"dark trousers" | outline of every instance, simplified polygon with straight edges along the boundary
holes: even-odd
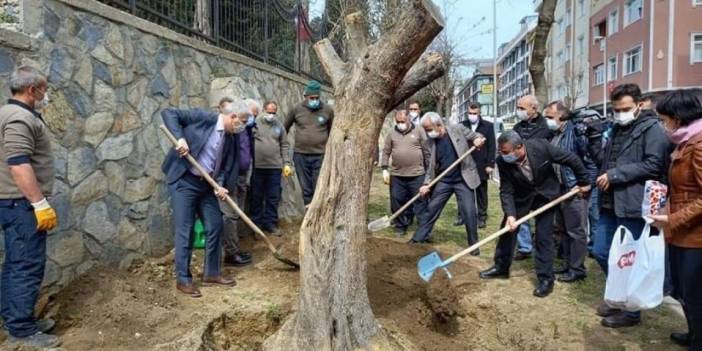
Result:
[[[560,235],[561,245],[563,256],[568,265],[570,271],[578,275],[585,275],[586,271],[584,263],[587,253],[588,230],[587,225],[588,203],[586,199],[577,196],[562,203],[557,207],[556,218],[556,227]]]
[[[456,195],[457,202],[459,211],[465,223],[468,244],[471,245],[478,241],[477,224],[477,218],[474,191],[469,188],[463,181],[452,183],[448,183],[440,180],[435,186],[432,192],[427,206],[426,217],[423,219],[414,235],[413,240],[422,242],[429,239],[434,225],[452,194]]]
[[[535,248],[535,270],[539,280],[553,280],[554,244],[552,231],[556,209],[553,208],[536,217]],[[494,260],[496,268],[505,271],[509,271],[514,257],[514,253],[517,241],[517,231],[503,234],[499,239],[496,247]],[[536,198],[530,210],[535,210],[549,202],[544,198]],[[518,214],[518,219],[527,214],[527,212]],[[506,224],[506,218],[503,218],[502,227]]]
[[[169,185],[173,210],[173,217],[175,228],[175,263],[177,282],[184,284],[192,284],[190,265],[192,254],[192,239],[195,216],[197,214],[204,224],[206,239],[204,270],[204,275],[210,277],[219,276],[221,264],[221,248],[222,214],[216,197],[212,188],[205,180],[186,171],[186,174],[174,183]]]
[[[674,293],[675,297],[680,300],[685,313],[691,338],[691,343],[690,350],[702,350],[702,248],[685,248],[672,245],[668,245]]]
[[[225,256],[232,256],[240,252],[240,248],[239,241],[242,236],[246,226],[241,223],[238,213],[234,211],[229,204],[220,200],[219,205],[223,215],[222,240],[222,244]],[[230,191],[229,195],[239,208],[246,213],[246,202],[249,186],[247,183],[247,174],[246,172],[237,176],[237,186],[233,189],[227,189]]]
[[[295,152],[293,156],[293,160],[299,183],[302,189],[304,204],[307,205],[312,201],[317,182],[318,176],[320,171],[324,156],[323,154],[303,154]]]
[[[409,201],[414,196],[419,193],[419,189],[424,183],[425,175],[410,177],[392,176],[390,183],[391,208],[393,214]],[[414,204],[410,206],[394,220],[394,227],[401,229],[405,229],[412,224],[413,219],[416,215],[419,226],[423,223],[423,219],[426,214],[427,200],[420,197]]]
[[[594,241],[595,235],[596,235],[599,217],[599,189],[595,186],[590,193],[588,209],[588,228],[589,232],[588,249],[589,253],[593,251]]]
[[[251,180],[251,207],[252,219],[259,227],[270,228],[277,226],[278,220],[278,208],[282,193],[281,181],[282,169],[267,169],[255,168]]]
[[[478,216],[478,220],[483,222],[487,220],[488,200],[488,187],[489,179],[483,179],[480,184],[475,190],[475,195],[476,199]]]
[[[44,273],[46,258],[46,232],[37,230],[37,224],[33,209],[29,201],[25,199],[18,199],[14,200],[0,200],[0,224],[4,232],[4,243],[5,257],[2,272],[0,312],[4,320],[4,325],[10,335],[17,337],[24,337],[35,334],[38,330],[33,314]]]

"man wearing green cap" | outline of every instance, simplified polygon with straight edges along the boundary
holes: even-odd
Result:
[[[293,160],[298,179],[302,189],[304,204],[308,205],[312,200],[323,158],[327,141],[334,116],[334,112],[331,106],[320,101],[321,84],[314,80],[310,80],[307,85],[304,92],[304,101],[294,107],[285,118],[284,126],[287,132],[294,123],[296,127]]]

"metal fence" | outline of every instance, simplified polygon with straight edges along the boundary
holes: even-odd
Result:
[[[99,0],[99,1],[178,32],[204,41],[219,47],[242,54],[257,60],[328,84],[328,80],[312,47],[313,42],[326,36],[326,15],[308,21],[308,12],[303,5],[302,0]]]

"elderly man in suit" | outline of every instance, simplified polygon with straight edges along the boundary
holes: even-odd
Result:
[[[206,230],[206,244],[203,283],[231,286],[235,285],[234,279],[223,277],[221,273],[221,237],[223,222],[218,200],[226,197],[228,193],[225,186],[237,160],[234,135],[243,132],[246,127],[239,117],[243,115],[248,116],[249,107],[243,102],[227,103],[220,113],[196,109],[192,110],[165,109],[161,115],[165,125],[178,141],[177,147],[168,153],[162,166],[162,170],[165,174],[171,195],[175,228],[175,261],[177,280],[176,289],[190,297],[202,297],[200,291],[193,283],[190,267],[192,252],[192,232],[196,214],[202,219]],[[213,190],[203,176],[182,157],[190,153],[220,186]]]
[[[428,185],[436,176],[447,169],[464,154],[469,150],[469,143],[479,148],[485,143],[485,139],[482,135],[461,126],[453,126],[445,125],[440,116],[434,112],[428,112],[422,118],[421,123],[429,138],[428,145],[430,152],[429,165],[425,177],[424,184],[420,189],[420,193],[425,197],[431,194],[426,215],[416,232],[410,243],[428,242],[434,225],[451,195],[456,194],[459,210],[466,223],[467,240],[469,244],[477,243],[477,212],[474,191],[481,183],[474,160],[470,157],[466,157],[459,166],[455,167],[438,182],[433,190]],[[474,251],[475,256],[480,253]]]
[[[575,175],[577,187],[584,193],[590,191],[590,177],[584,165],[575,154],[552,145],[544,139],[523,140],[516,131],[507,131],[498,137],[498,147],[500,155],[496,160],[500,176],[500,196],[504,214],[503,225],[507,225],[512,231],[500,237],[495,251],[494,266],[480,273],[482,279],[501,278],[508,278],[516,243],[517,219],[527,215],[530,211],[538,209],[561,195],[561,188],[553,164],[569,167]],[[536,217],[536,240],[535,268],[539,283],[533,294],[538,297],[546,297],[552,292],[554,284],[554,244],[552,234],[552,229],[557,208],[552,208]]]

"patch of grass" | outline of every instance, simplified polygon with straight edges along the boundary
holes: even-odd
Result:
[[[6,13],[0,13],[0,23],[18,23],[18,21],[16,17]]]
[[[281,322],[284,316],[279,305],[275,303],[270,303],[265,306],[266,311],[265,315],[267,320],[277,325]]]

